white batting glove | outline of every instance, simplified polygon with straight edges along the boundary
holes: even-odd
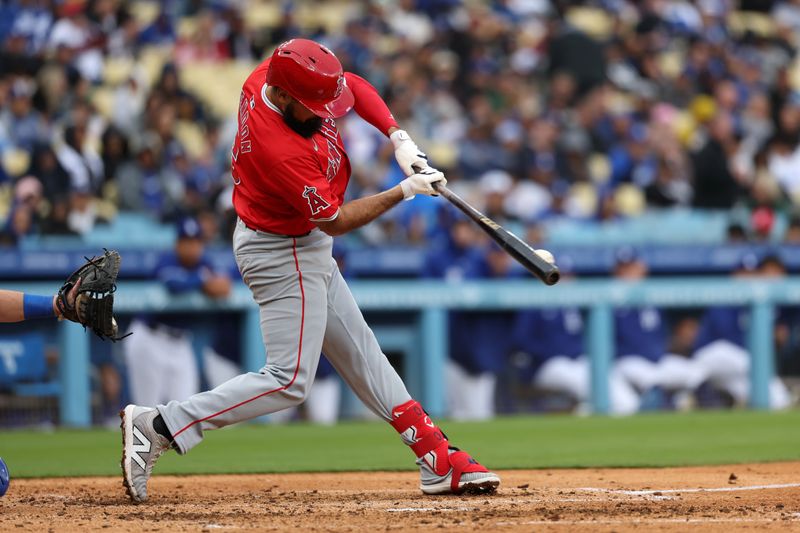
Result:
[[[428,166],[427,155],[420,150],[405,130],[396,130],[389,137],[394,147],[396,159],[401,169],[408,177],[415,173],[414,167],[423,168]]]
[[[555,260],[553,255],[550,251],[543,249],[535,249],[534,252],[540,257],[550,264],[554,264]]]
[[[438,194],[432,186],[433,183],[438,182],[445,186],[447,181],[443,173],[430,167],[427,167],[412,175],[400,182],[400,184],[405,200],[411,200],[418,194],[422,194],[432,196],[438,196]]]

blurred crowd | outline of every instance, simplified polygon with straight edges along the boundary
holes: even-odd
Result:
[[[793,0],[668,0],[567,2],[559,0],[381,0],[265,3],[252,0],[175,0],[156,3],[114,0],[5,0],[0,3],[0,212],[5,221],[0,240],[9,246],[29,234],[83,235],[125,210],[172,222],[190,214],[199,217],[208,240],[225,239],[231,222],[229,152],[235,121],[236,92],[221,96],[230,105],[220,107],[208,98],[218,80],[186,81],[187,73],[201,65],[254,65],[269,55],[276,44],[298,35],[320,40],[335,50],[346,68],[370,80],[385,98],[397,119],[428,152],[433,164],[445,170],[451,183],[499,220],[531,228],[557,216],[603,221],[675,206],[715,209],[744,208],[750,214],[743,229],[746,237],[756,239],[769,235],[777,215],[791,216],[800,198],[800,96],[795,52],[800,34],[800,2]],[[352,115],[341,125],[354,169],[351,198],[386,188],[402,178],[383,136]],[[437,229],[436,203],[424,199],[404,205],[357,235],[367,243],[425,243]],[[112,67],[130,63],[122,76]]]

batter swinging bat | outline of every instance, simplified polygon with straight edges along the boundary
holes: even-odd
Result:
[[[553,285],[559,281],[560,275],[558,267],[548,262],[534,252],[532,248],[516,236],[476,209],[455,193],[439,182],[435,182],[431,185],[440,194],[458,208],[479,225],[479,227],[495,241],[508,253],[523,266],[547,285]]]

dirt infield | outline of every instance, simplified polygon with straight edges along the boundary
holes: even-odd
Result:
[[[150,501],[140,505],[129,504],[119,478],[13,480],[8,494],[0,500],[0,531],[207,531],[220,530],[403,531],[407,530],[588,531],[659,531],[800,530],[800,462],[709,467],[658,469],[609,469],[502,471],[503,484],[496,495],[479,497],[425,497],[416,489],[417,477],[414,473],[373,473],[155,477],[150,483]]]

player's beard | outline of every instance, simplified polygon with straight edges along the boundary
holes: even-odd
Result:
[[[322,118],[317,116],[307,120],[301,121],[296,118],[294,112],[295,106],[295,102],[290,102],[287,106],[283,115],[284,122],[294,131],[305,138],[309,138],[315,133],[320,130],[322,123]]]

